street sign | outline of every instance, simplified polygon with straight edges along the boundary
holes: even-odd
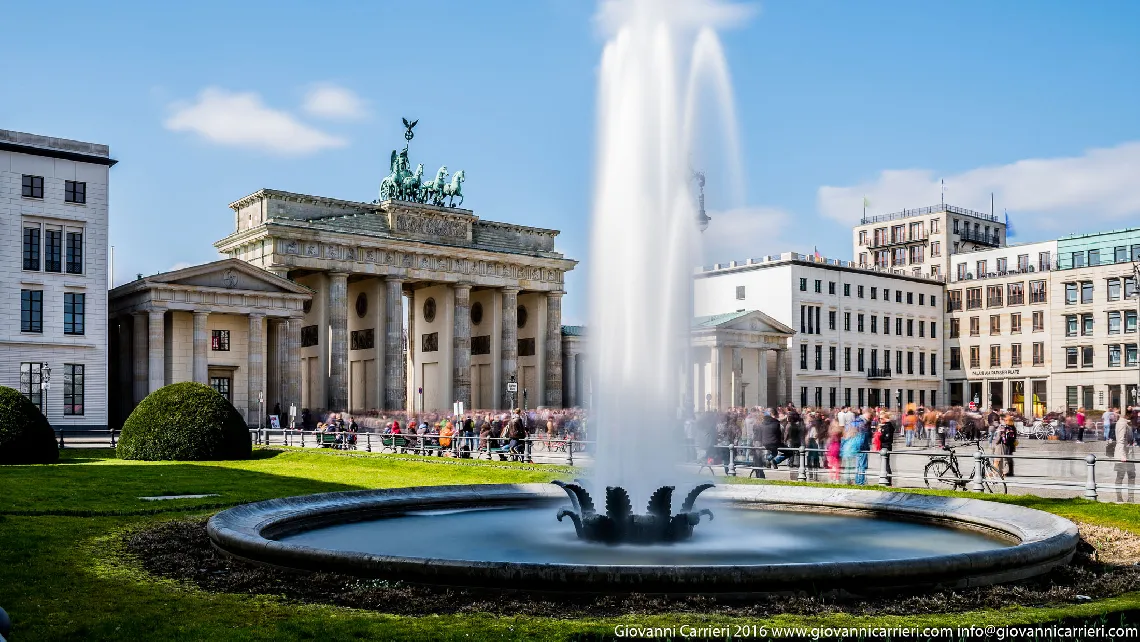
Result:
[[[258,395],[258,399],[259,403],[263,403],[264,401],[264,392],[259,392]]]
[[[518,392],[518,386],[517,382],[508,382],[507,385],[507,391],[513,393]]]

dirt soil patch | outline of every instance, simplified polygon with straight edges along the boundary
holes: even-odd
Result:
[[[637,595],[549,595],[496,590],[430,587],[380,579],[367,579],[332,573],[296,571],[265,567],[225,557],[212,548],[205,529],[205,520],[166,522],[126,536],[125,549],[151,574],[190,583],[206,591],[276,595],[301,602],[329,604],[401,615],[419,615],[457,613],[487,613],[506,616],[590,617],[688,612],[744,617],[756,617],[785,614],[849,613],[859,615],[905,615],[963,611],[1019,605],[1036,607],[1072,603],[1113,596],[1140,588],[1140,537],[1117,529],[1080,524],[1083,541],[1072,564],[1035,579],[1018,584],[936,592],[920,596],[904,595],[853,598],[809,596],[733,597],[710,595],[688,596]]]

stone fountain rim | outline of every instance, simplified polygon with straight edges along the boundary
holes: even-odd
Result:
[[[395,488],[339,492],[280,498],[239,506],[218,513],[209,520],[206,529],[214,547],[225,554],[260,564],[397,579],[426,584],[614,592],[779,592],[814,589],[824,584],[830,589],[866,590],[871,583],[880,589],[912,587],[966,587],[1027,579],[1070,561],[1080,537],[1073,522],[1045,511],[970,498],[874,490],[781,485],[722,485],[705,492],[700,501],[747,503],[777,507],[801,507],[893,513],[910,520],[959,523],[966,528],[989,530],[1013,538],[1019,543],[1007,548],[896,560],[744,565],[585,565],[561,563],[494,562],[365,554],[290,544],[274,539],[294,532],[414,510],[506,505],[567,499],[562,489],[550,484],[492,484]]]

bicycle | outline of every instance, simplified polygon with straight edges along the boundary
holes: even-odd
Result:
[[[924,469],[924,480],[927,488],[936,488],[947,487],[951,490],[959,489],[965,491],[972,480],[972,475],[967,477],[962,476],[955,450],[962,446],[944,446],[943,449],[948,452],[946,456],[933,455]],[[1007,488],[1003,474],[993,463],[990,458],[983,458],[983,488],[985,492],[1007,494]],[[974,445],[981,451],[981,439],[969,441],[962,445]]]

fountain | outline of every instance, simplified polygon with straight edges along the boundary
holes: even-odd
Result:
[[[439,585],[480,586],[540,591],[731,593],[865,591],[973,586],[1028,578],[1070,561],[1078,540],[1076,526],[1061,517],[1021,507],[971,499],[864,490],[789,486],[726,484],[715,488],[696,479],[675,512],[673,490],[687,478],[679,470],[678,408],[683,397],[691,306],[691,268],[697,261],[697,211],[688,178],[697,124],[717,120],[728,143],[728,173],[739,175],[731,84],[715,29],[740,19],[745,10],[716,0],[622,0],[603,3],[599,21],[608,34],[599,77],[597,172],[593,210],[591,338],[594,390],[591,424],[599,427],[596,461],[588,482],[545,484],[454,486],[370,490],[284,498],[228,509],[210,519],[207,530],[215,547],[227,554],[261,563]],[[697,118],[698,95],[711,83],[717,119]],[[694,530],[711,509],[696,506],[698,498],[717,507],[718,520]],[[605,489],[605,513],[599,513],[587,488]],[[634,502],[648,501],[646,514],[633,514]]]

